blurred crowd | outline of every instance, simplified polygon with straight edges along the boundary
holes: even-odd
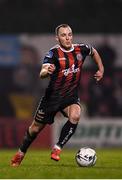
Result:
[[[41,92],[42,91],[40,79],[39,80],[40,63],[39,65],[40,58],[38,54],[36,49],[34,47],[27,45],[21,45],[20,48],[20,59],[19,63],[15,66],[14,65],[10,66],[0,66],[0,116],[5,117],[12,117],[25,118],[32,117],[36,101],[36,100]]]
[[[81,84],[83,83],[81,90],[84,92],[85,91],[86,96],[85,101],[84,101],[87,109],[87,115],[95,117],[95,116],[108,117],[121,117],[122,115],[122,70],[121,66],[120,68],[115,67],[115,62],[117,58],[117,54],[115,50],[109,43],[106,37],[104,40],[103,38],[103,44],[100,45],[97,49],[102,59],[104,66],[105,69],[104,76],[101,82],[97,82],[92,78],[90,81],[91,75],[93,76],[96,70],[94,66],[93,65],[91,69],[85,71],[85,76],[87,75],[87,77],[82,78],[82,80]],[[83,96],[81,92],[81,100],[82,98],[84,99],[84,95]],[[86,78],[88,79],[86,82]],[[85,83],[82,82],[85,81]]]
[[[8,66],[6,67],[0,66],[0,116],[5,117],[14,117],[22,119],[30,118],[32,117],[39,99],[43,94],[45,89],[45,85],[48,80],[41,80],[39,77],[39,72],[41,67],[40,58],[37,51],[33,46],[25,45],[20,45],[20,59],[19,63],[15,66]],[[82,103],[85,108],[87,116],[92,117],[100,116],[101,117],[122,117],[122,68],[118,68],[113,65],[117,57],[117,55],[113,47],[112,47],[105,41],[101,46],[97,48],[103,60],[103,63],[105,67],[105,72],[103,80],[99,83],[96,83],[93,77],[96,70],[96,68],[94,65],[83,69],[81,80],[81,87],[79,92],[80,94]]]

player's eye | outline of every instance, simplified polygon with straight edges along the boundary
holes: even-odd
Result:
[[[69,36],[72,36],[72,33],[69,33]]]
[[[65,34],[61,34],[62,37],[65,37],[67,35]]]

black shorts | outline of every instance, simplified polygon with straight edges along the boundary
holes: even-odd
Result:
[[[78,104],[80,107],[80,99],[76,97],[71,97],[67,99],[65,99],[61,101],[59,102],[61,103],[54,101],[52,102],[51,100],[51,102],[47,100],[43,97],[40,102],[37,108],[34,118],[36,122],[46,124],[52,124],[54,122],[54,118],[56,114],[56,113],[60,111],[65,117],[68,117],[64,111],[62,110],[72,104]]]

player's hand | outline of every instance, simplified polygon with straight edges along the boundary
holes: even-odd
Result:
[[[100,81],[103,77],[103,72],[99,70],[95,73],[94,78],[97,80],[95,81]]]
[[[51,74],[55,71],[55,65],[54,64],[50,64],[48,68],[48,73]]]

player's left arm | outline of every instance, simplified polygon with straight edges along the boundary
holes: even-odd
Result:
[[[97,80],[95,81],[99,81],[103,78],[104,72],[104,67],[100,56],[96,49],[92,47],[92,59],[94,60],[98,67],[98,69],[94,76],[94,78]]]

